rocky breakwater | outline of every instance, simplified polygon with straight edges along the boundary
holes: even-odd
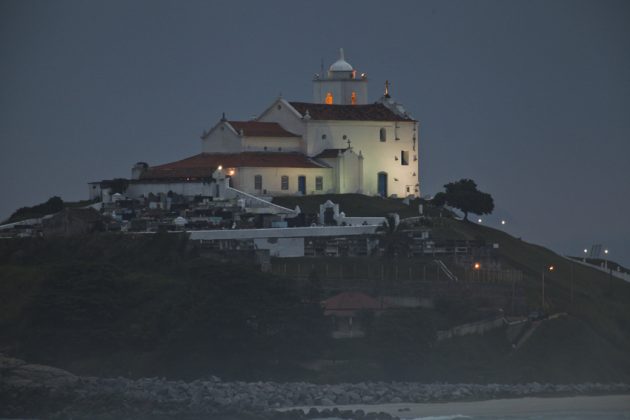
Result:
[[[329,416],[348,418],[392,418],[384,413],[380,415],[334,410],[333,406],[352,404],[364,405],[390,403],[413,403],[557,395],[630,393],[630,385],[589,383],[562,385],[533,383],[512,385],[502,384],[428,384],[401,382],[370,382],[351,384],[319,385],[301,382],[287,383],[261,382],[226,382],[214,377],[187,382],[153,378],[142,379],[79,377],[60,369],[27,363],[17,359],[0,357],[0,417],[39,416],[54,418],[237,418],[245,419],[302,418]],[[298,412],[278,413],[276,409],[291,407],[305,407],[320,406],[320,411]],[[321,406],[332,407],[325,410]]]

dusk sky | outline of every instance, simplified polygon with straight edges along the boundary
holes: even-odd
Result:
[[[128,176],[136,161],[161,164],[201,152],[200,133],[214,125],[224,111],[229,119],[248,119],[262,112],[279,94],[292,101],[311,101],[312,75],[336,60],[340,46],[355,69],[368,74],[370,102],[380,98],[386,78],[391,82],[391,93],[420,123],[420,168],[422,196],[436,194],[445,183],[463,178],[474,178],[480,189],[493,195],[497,211],[483,222],[495,227],[505,218],[505,230],[524,240],[544,245],[562,254],[578,255],[595,243],[609,248],[611,258],[630,266],[630,1],[323,1],[311,2],[289,1],[0,1],[0,219],[5,219],[18,207],[37,204],[56,194],[68,201],[88,198],[87,182]]]

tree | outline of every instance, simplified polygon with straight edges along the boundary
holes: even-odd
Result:
[[[464,220],[468,221],[468,212],[473,213],[478,215],[489,214],[494,210],[494,201],[490,194],[479,191],[475,182],[470,179],[461,179],[461,180],[444,185],[445,192],[439,192],[433,199],[434,205],[447,205],[458,209],[464,212]]]
[[[10,223],[31,218],[39,218],[46,215],[56,213],[64,209],[64,205],[63,200],[57,196],[53,196],[43,203],[30,207],[24,207],[17,209],[5,223]]]

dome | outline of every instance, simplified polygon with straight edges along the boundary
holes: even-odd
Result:
[[[342,59],[339,59],[334,63],[330,66],[329,70],[332,71],[353,71],[353,68],[349,63]]]
[[[345,60],[343,48],[341,48],[340,51],[340,58],[329,67],[329,71],[352,71],[354,70],[352,66],[346,61]]]

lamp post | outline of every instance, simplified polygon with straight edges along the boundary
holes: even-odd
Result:
[[[613,283],[612,274],[612,267],[611,265],[609,272],[609,289],[612,294]],[[604,266],[605,270],[608,270],[608,258],[609,250],[607,249],[604,250],[605,257],[604,262]]]
[[[473,265],[473,269],[477,274],[475,275],[477,280],[478,282],[480,278],[480,274],[481,266],[480,262],[475,262]]]
[[[548,266],[544,266],[542,270],[542,282],[541,287],[542,291],[541,296],[542,294],[542,303],[541,307],[544,312],[545,302],[545,272],[547,271],[552,272],[556,269],[555,268],[552,264]]]
[[[585,248],[583,251],[584,253],[584,257],[583,262],[587,263],[586,262],[586,259],[588,252],[589,251]]]

